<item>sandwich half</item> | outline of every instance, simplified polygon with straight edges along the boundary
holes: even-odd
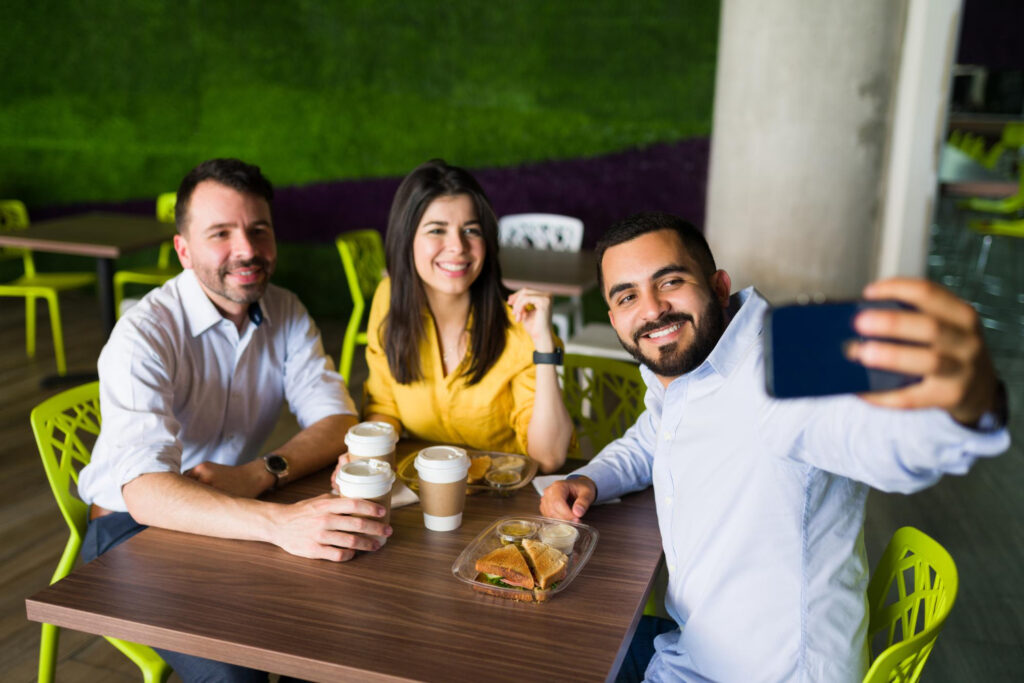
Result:
[[[553,584],[565,578],[568,566],[568,557],[558,549],[539,541],[532,539],[525,539],[522,544],[526,558],[536,582],[537,587],[543,590],[548,588]]]
[[[488,579],[497,579],[508,586],[523,588],[529,590],[534,589],[535,581],[527,562],[514,544],[504,545],[477,559],[475,566],[475,570],[486,575]]]

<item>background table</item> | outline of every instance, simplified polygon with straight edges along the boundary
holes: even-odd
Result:
[[[946,143],[943,148],[940,159],[940,166],[938,175],[941,191],[947,194],[960,196],[1000,198],[1015,194],[1019,187],[1019,180],[1005,176],[984,166],[962,151]]]
[[[150,528],[26,601],[28,618],[87,632],[107,635],[313,680],[422,680],[565,681],[604,680],[618,669],[641,614],[660,559],[661,546],[651,490],[625,497],[621,503],[594,507],[583,520],[597,529],[600,537],[590,562],[566,590],[544,604],[518,603],[479,594],[452,576],[451,564],[471,539],[499,516],[537,514],[539,498],[531,485],[509,499],[479,495],[468,498],[462,528],[450,533],[426,532],[418,503],[392,512],[393,536],[382,550],[340,564],[294,557],[269,544],[217,539]],[[296,501],[327,490],[330,472],[325,470],[276,492],[274,500]]]
[[[0,232],[0,246],[27,248],[36,251],[95,257],[96,263],[102,321],[107,335],[112,330],[116,319],[114,308],[113,283],[114,260],[125,254],[153,246],[172,238],[176,231],[175,225],[160,222],[153,218],[129,214],[94,212],[35,222],[23,230]]]
[[[596,257],[593,251],[565,252],[514,247],[501,247],[499,254],[504,284],[514,290],[526,287],[549,292],[557,296],[570,297],[574,329],[578,332],[584,327],[582,295],[597,283],[596,268]]]

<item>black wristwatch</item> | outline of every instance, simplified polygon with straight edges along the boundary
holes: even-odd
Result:
[[[540,364],[563,365],[563,350],[560,348],[555,348],[554,352],[544,353],[536,351],[533,352],[533,360],[534,364]]]
[[[276,478],[269,490],[275,490],[280,484],[282,479],[288,475],[289,471],[289,464],[287,458],[278,454],[272,453],[263,457],[266,469],[270,473]]]

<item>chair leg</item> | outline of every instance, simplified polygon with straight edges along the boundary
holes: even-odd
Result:
[[[58,372],[58,375],[63,376],[67,374],[66,362],[59,305],[56,292],[50,292],[47,296],[54,347]]]
[[[43,623],[41,630],[40,651],[38,673],[38,679],[40,683],[52,683],[55,678],[56,661],[58,653],[59,638],[60,628],[54,625]]]
[[[25,302],[26,306],[25,310],[26,342],[26,350],[28,358],[34,358],[36,347],[36,296],[25,296]]]
[[[120,318],[121,304],[124,293],[124,282],[117,280],[116,274],[113,282],[114,298],[114,313],[115,319]]]

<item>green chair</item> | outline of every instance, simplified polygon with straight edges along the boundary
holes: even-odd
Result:
[[[99,382],[93,382],[63,392],[46,400],[31,411],[30,421],[46,474],[59,508],[70,530],[69,538],[50,583],[54,583],[67,575],[77,560],[87,524],[88,506],[71,493],[71,484],[77,485],[79,469],[89,462],[92,446],[100,430]],[[141,669],[145,682],[166,681],[171,672],[167,664],[149,647],[106,636],[108,641],[135,663]],[[58,651],[59,628],[51,624],[42,624],[38,678],[40,682],[53,682]]]
[[[159,286],[181,272],[181,267],[176,258],[172,260],[171,255],[174,249],[172,240],[161,243],[156,266],[144,266],[117,271],[113,277],[115,314],[120,317],[121,304],[124,298],[125,285],[129,283],[150,286]],[[156,216],[160,222],[175,223],[175,214],[176,192],[162,193],[157,197],[156,206]]]
[[[869,607],[868,644],[876,637],[884,641],[884,648],[874,659],[864,679],[864,683],[912,683],[918,680],[927,659],[954,603],[958,587],[958,574],[954,561],[943,547],[924,533],[912,527],[903,527],[896,531],[885,550],[870,580],[867,592]]]
[[[623,434],[635,422],[644,409],[643,399],[647,389],[640,375],[639,367],[635,364],[610,358],[570,353],[564,356],[563,397],[576,429],[577,447],[570,457],[588,457],[594,455],[606,445]]]
[[[569,353],[564,356],[563,375],[563,397],[576,430],[576,446],[570,457],[580,458],[594,455],[610,442],[623,435],[628,428],[633,425],[645,409],[644,398],[647,388],[641,377],[638,364],[610,358]],[[662,559],[644,610],[644,615],[668,618],[664,608],[664,598],[667,587],[667,571]]]
[[[36,299],[41,298],[47,300],[58,374],[62,376],[67,374],[66,360],[58,298],[59,292],[90,286],[96,284],[96,276],[91,273],[73,273],[69,272],[37,273],[31,250],[0,247],[0,260],[14,260],[19,258],[22,262],[23,274],[11,282],[0,284],[0,296],[11,297],[21,297],[25,298],[26,338],[26,351],[29,358],[35,357],[36,347]],[[29,217],[25,206],[20,200],[0,200],[0,230],[6,231],[23,230],[29,226]]]
[[[344,269],[349,289],[353,302],[353,308],[345,332],[339,362],[339,371],[348,384],[349,381],[356,344],[367,345],[367,333],[363,328],[364,322],[363,318],[368,300],[372,300],[373,293],[385,273],[385,259],[381,236],[376,230],[367,229],[348,232],[337,237],[336,244]]]

